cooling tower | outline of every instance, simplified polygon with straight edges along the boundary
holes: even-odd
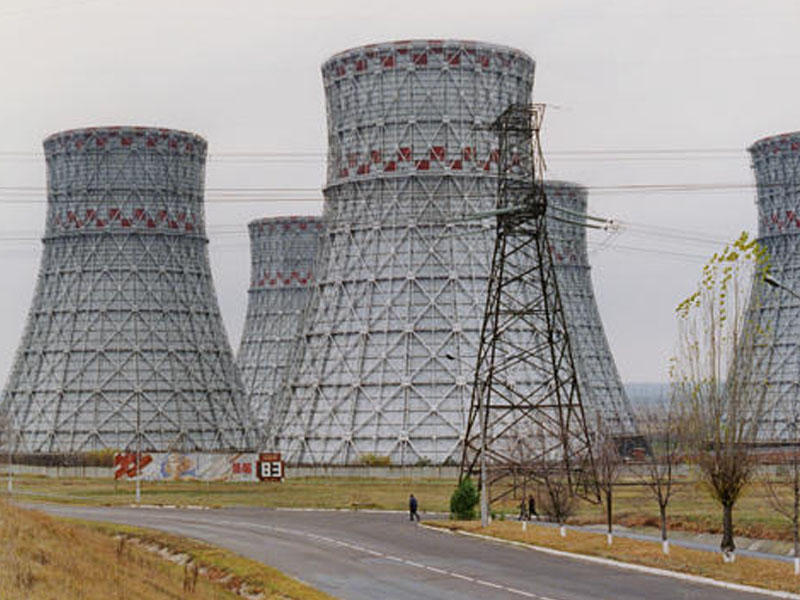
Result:
[[[427,40],[380,44],[353,49],[334,56],[322,66],[327,108],[329,150],[324,215],[325,226],[313,290],[300,338],[302,350],[290,376],[292,391],[283,407],[282,448],[292,462],[347,464],[369,461],[372,455],[389,458],[393,464],[459,462],[468,411],[494,237],[494,219],[464,220],[465,216],[495,209],[497,190],[497,138],[487,127],[512,103],[529,103],[535,64],[527,55],[509,48],[476,42]]]
[[[578,378],[587,424],[590,429],[596,427],[600,417],[603,427],[619,435],[633,435],[635,431],[631,408],[608,344],[594,296],[586,243],[585,215],[587,210],[587,192],[584,187],[568,182],[550,181],[545,184],[548,220],[547,225],[549,242]]]
[[[770,371],[764,378],[767,382],[767,404],[769,408],[759,435],[767,441],[795,441],[800,433],[800,356],[800,302],[795,294],[800,294],[800,169],[800,131],[761,139],[749,148],[757,186],[758,224],[758,241],[770,254],[770,274],[789,290],[768,288],[761,290],[758,311],[747,318],[751,321],[758,322],[768,333],[768,344],[760,350],[772,354],[752,359]]]
[[[276,397],[283,383],[289,356],[297,336],[303,310],[307,303],[314,270],[314,259],[322,229],[322,220],[315,217],[281,217],[256,220],[249,223],[251,254],[251,282],[248,294],[248,309],[237,360],[252,412],[266,432],[274,427],[271,413]]]
[[[48,181],[48,202],[43,254],[34,299],[2,402],[12,412],[20,443],[19,452],[67,452],[107,448],[132,449],[138,446],[137,431],[144,450],[187,450],[242,449],[249,446],[251,429],[244,394],[218,308],[208,260],[203,201],[206,142],[196,135],[173,130],[123,127],[73,130],[53,135],[44,141]]]

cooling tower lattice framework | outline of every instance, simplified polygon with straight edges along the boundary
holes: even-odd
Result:
[[[356,48],[334,56],[322,66],[327,105],[329,150],[324,216],[326,229],[321,245],[316,281],[301,335],[302,354],[291,377],[294,392],[288,396],[280,444],[292,462],[353,464],[370,454],[389,456],[393,464],[458,462],[471,395],[471,387],[494,238],[494,220],[462,221],[463,216],[494,209],[497,191],[497,140],[487,127],[511,103],[529,103],[535,63],[521,52],[496,45],[456,41],[407,41]]]
[[[761,139],[749,148],[757,186],[758,226],[758,241],[769,253],[770,274],[793,293],[782,289],[768,288],[761,290],[759,308],[747,318],[760,324],[768,334],[769,343],[760,350],[772,354],[755,360],[757,364],[768,365],[767,384],[767,411],[759,434],[766,441],[796,441],[800,434],[800,302],[794,294],[800,293],[800,131]],[[754,285],[763,285],[757,280]]]
[[[272,412],[278,394],[284,382],[286,368],[295,342],[313,278],[314,260],[322,228],[322,220],[317,217],[277,217],[256,220],[249,223],[251,250],[251,281],[248,293],[248,309],[237,360],[252,412],[268,431],[274,427]]]
[[[588,427],[595,428],[599,416],[605,427],[617,434],[632,435],[635,431],[633,414],[606,337],[594,295],[586,243],[585,215],[587,210],[587,189],[572,182],[546,181],[545,190],[548,206],[548,236],[562,304],[565,315]]]
[[[18,436],[18,452],[61,452],[113,448],[142,448],[146,450],[193,450],[240,449],[250,446],[250,427],[244,394],[218,308],[208,260],[203,201],[206,142],[196,135],[172,130],[122,127],[82,129],[55,134],[44,141],[48,180],[48,201],[44,247],[34,299],[2,402],[10,410]]]

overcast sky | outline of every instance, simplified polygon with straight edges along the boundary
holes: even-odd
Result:
[[[44,188],[45,172],[40,140],[52,132],[75,127],[120,124],[156,125],[196,131],[209,141],[207,222],[215,284],[232,347],[237,350],[244,316],[249,275],[248,220],[271,215],[320,213],[326,136],[320,64],[333,53],[364,43],[413,38],[464,38],[511,45],[536,59],[535,100],[549,104],[542,133],[549,177],[579,182],[590,188],[590,213],[615,219],[623,226],[617,234],[595,233],[589,236],[595,291],[609,340],[624,381],[664,381],[675,337],[674,306],[691,292],[706,258],[742,230],[756,231],[756,213],[747,146],[762,136],[800,129],[800,3],[794,0],[476,1],[416,1],[138,0],[134,1],[0,0],[0,274],[0,378],[5,378],[19,340],[35,286],[45,214],[44,194],[12,188]],[[228,192],[231,187],[291,188],[258,196]],[[657,184],[679,185],[678,191],[659,191]],[[268,154],[257,158],[237,156],[242,153]]]

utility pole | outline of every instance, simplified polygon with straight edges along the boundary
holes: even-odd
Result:
[[[137,505],[141,503],[141,423],[140,400],[141,395],[140,390],[137,390],[136,395],[136,436],[137,440],[136,459],[135,499]]]
[[[498,136],[498,192],[496,210],[491,213],[496,219],[496,238],[476,365],[472,399],[462,455],[461,479],[479,470],[482,526],[488,526],[490,503],[514,492],[536,476],[536,469],[557,465],[564,470],[573,493],[587,486],[586,474],[594,470],[590,436],[583,410],[574,361],[547,235],[545,215],[547,204],[543,182],[543,165],[539,136],[544,105],[511,105],[490,127]],[[547,440],[542,449],[526,443],[535,437]],[[497,495],[492,498],[492,486],[501,482]]]

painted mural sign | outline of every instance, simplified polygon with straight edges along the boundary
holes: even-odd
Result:
[[[115,471],[114,476],[116,480],[133,479],[140,475],[143,481],[167,481],[190,480],[217,481],[282,481],[284,472],[280,454],[257,453],[241,453],[223,454],[201,453],[142,453],[138,465],[135,451],[115,454]],[[274,460],[264,460],[265,456]],[[277,468],[274,459],[277,455]]]

